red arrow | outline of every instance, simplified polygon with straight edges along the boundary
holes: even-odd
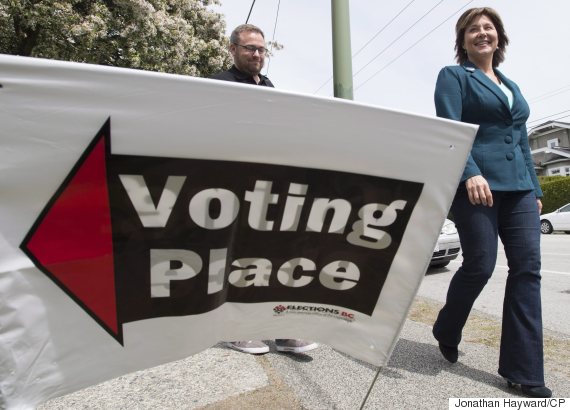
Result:
[[[110,119],[105,124],[47,205],[22,244],[22,248],[37,265],[41,269],[76,301],[99,323],[116,338],[121,339],[121,331],[118,324],[116,302],[114,262],[109,197],[107,182],[106,157],[110,150]]]

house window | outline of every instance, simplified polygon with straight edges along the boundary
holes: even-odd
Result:
[[[570,176],[570,167],[566,167],[565,170],[565,174],[566,176]]]
[[[550,148],[554,148],[558,146],[559,146],[559,142],[558,138],[554,138],[556,139],[551,139],[547,141],[547,147]]]
[[[560,168],[556,168],[554,169],[550,169],[550,175],[560,175]]]

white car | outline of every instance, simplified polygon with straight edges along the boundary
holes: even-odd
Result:
[[[560,208],[553,212],[545,214],[540,216],[541,222],[540,227],[542,234],[549,234],[555,231],[565,231],[566,234],[570,234],[570,203]]]
[[[430,263],[430,268],[439,268],[447,266],[451,260],[457,258],[460,251],[460,242],[455,223],[446,218],[436,244]]]

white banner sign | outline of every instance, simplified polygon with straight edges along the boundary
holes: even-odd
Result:
[[[300,95],[268,88],[156,73],[0,55],[0,365],[0,398],[8,408],[26,407],[126,373],[185,357],[225,340],[296,338],[314,340],[376,365],[386,365],[432,253],[440,229],[450,205],[476,131],[474,126],[363,105],[349,101]]]

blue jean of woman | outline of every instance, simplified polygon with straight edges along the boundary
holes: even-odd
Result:
[[[493,191],[493,207],[470,204],[465,187],[461,186],[456,193],[451,209],[459,234],[462,247],[463,263],[450,282],[445,306],[441,310],[433,328],[433,334],[440,343],[453,347],[459,344],[463,328],[474,302],[491,276],[495,267],[499,236],[503,244],[509,268],[504,297],[499,367],[499,374],[512,382],[532,386],[544,386],[542,321],[540,287],[540,223],[537,203],[534,192],[507,192]]]

